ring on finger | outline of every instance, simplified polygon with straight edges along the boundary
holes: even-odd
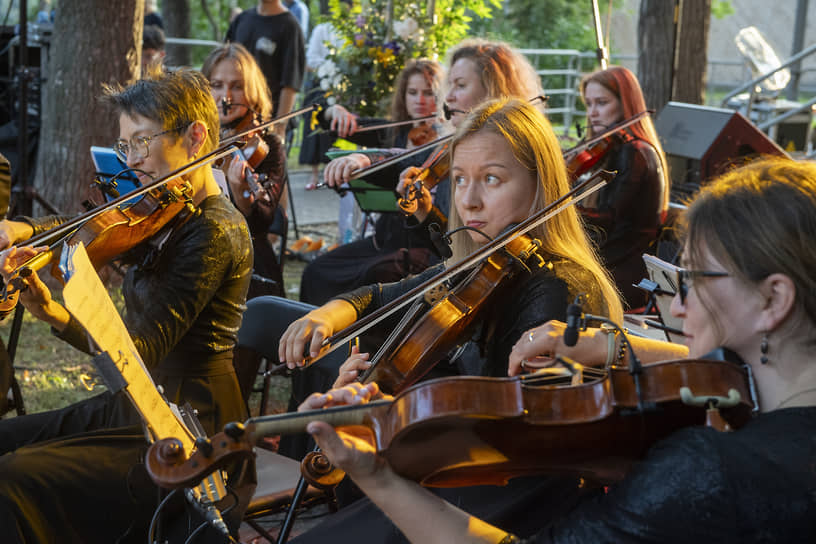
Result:
[[[531,344],[534,340],[534,331],[530,331],[528,334],[528,339]]]

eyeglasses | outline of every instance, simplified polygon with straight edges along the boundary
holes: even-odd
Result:
[[[722,271],[687,270],[689,269],[678,268],[677,271],[677,290],[680,296],[681,302],[685,305],[687,296],[693,284],[694,279],[702,277],[726,277],[730,275],[729,273]]]
[[[185,129],[190,123],[182,125],[148,136],[144,136],[132,138],[129,142],[120,138],[115,141],[112,147],[116,155],[122,162],[126,163],[130,153],[136,153],[141,159],[146,159],[149,155],[149,145],[152,140],[160,136],[173,132]]]

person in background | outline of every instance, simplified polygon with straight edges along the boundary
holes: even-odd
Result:
[[[309,40],[309,8],[300,0],[283,0],[285,6],[297,19],[301,27],[305,40]]]
[[[155,25],[164,30],[164,25],[163,20],[158,10],[157,0],[146,0],[145,5],[144,26]]]
[[[238,151],[223,167],[231,200],[247,219],[254,246],[253,278],[247,298],[263,295],[285,295],[280,262],[283,256],[277,255],[268,238],[269,228],[277,221],[286,221],[286,213],[279,205],[288,174],[286,168],[285,147],[276,133],[271,130],[262,138],[269,152],[253,169]],[[273,108],[266,82],[252,55],[239,43],[228,43],[213,50],[204,61],[201,72],[209,79],[211,92],[218,108],[222,140],[258,125],[258,119],[269,120]],[[247,146],[257,146],[258,141],[251,137]]]
[[[668,210],[670,183],[665,156],[650,117],[646,115],[633,125],[611,137],[611,145],[597,166],[617,173],[616,177],[604,188],[581,204],[580,208],[593,238],[599,248],[604,263],[612,274],[629,308],[644,307],[648,297],[647,293],[635,287],[647,275],[642,255],[648,252],[655,242]],[[581,82],[580,89],[587,111],[587,137],[591,138],[605,132],[619,123],[647,109],[640,86],[634,74],[624,67],[613,66],[587,75]]]
[[[283,5],[282,0],[258,0],[257,6],[243,11],[233,20],[228,29],[225,41],[241,43],[255,58],[271,90],[274,107],[273,116],[284,115],[292,111],[296,96],[302,85],[305,66],[305,39],[297,18]],[[276,125],[276,131],[283,141],[287,141],[287,124]],[[292,127],[296,126],[293,120]]]
[[[142,61],[142,74],[148,73],[153,65],[160,69],[163,65],[166,54],[165,47],[165,36],[164,32],[159,26],[153,25],[146,25],[143,30]]]

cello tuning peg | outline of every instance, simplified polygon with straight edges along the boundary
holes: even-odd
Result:
[[[195,441],[195,445],[197,450],[202,453],[203,457],[210,457],[214,449],[212,444],[210,440],[205,437],[198,437]]]

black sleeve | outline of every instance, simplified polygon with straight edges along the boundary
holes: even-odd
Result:
[[[397,282],[384,284],[376,284],[362,287],[341,295],[335,298],[351,303],[355,308],[358,318],[374,311],[412,289],[440,272],[444,269],[444,264],[440,263],[414,276],[410,276]]]
[[[607,494],[599,493],[583,501],[566,517],[553,523],[528,542],[561,544],[595,542],[730,542],[736,537],[730,533],[732,525],[721,521],[735,518],[737,498],[725,479],[723,462],[711,433],[717,432],[707,428],[689,428],[678,432],[650,449],[646,458],[635,466],[620,484],[610,487]]]

